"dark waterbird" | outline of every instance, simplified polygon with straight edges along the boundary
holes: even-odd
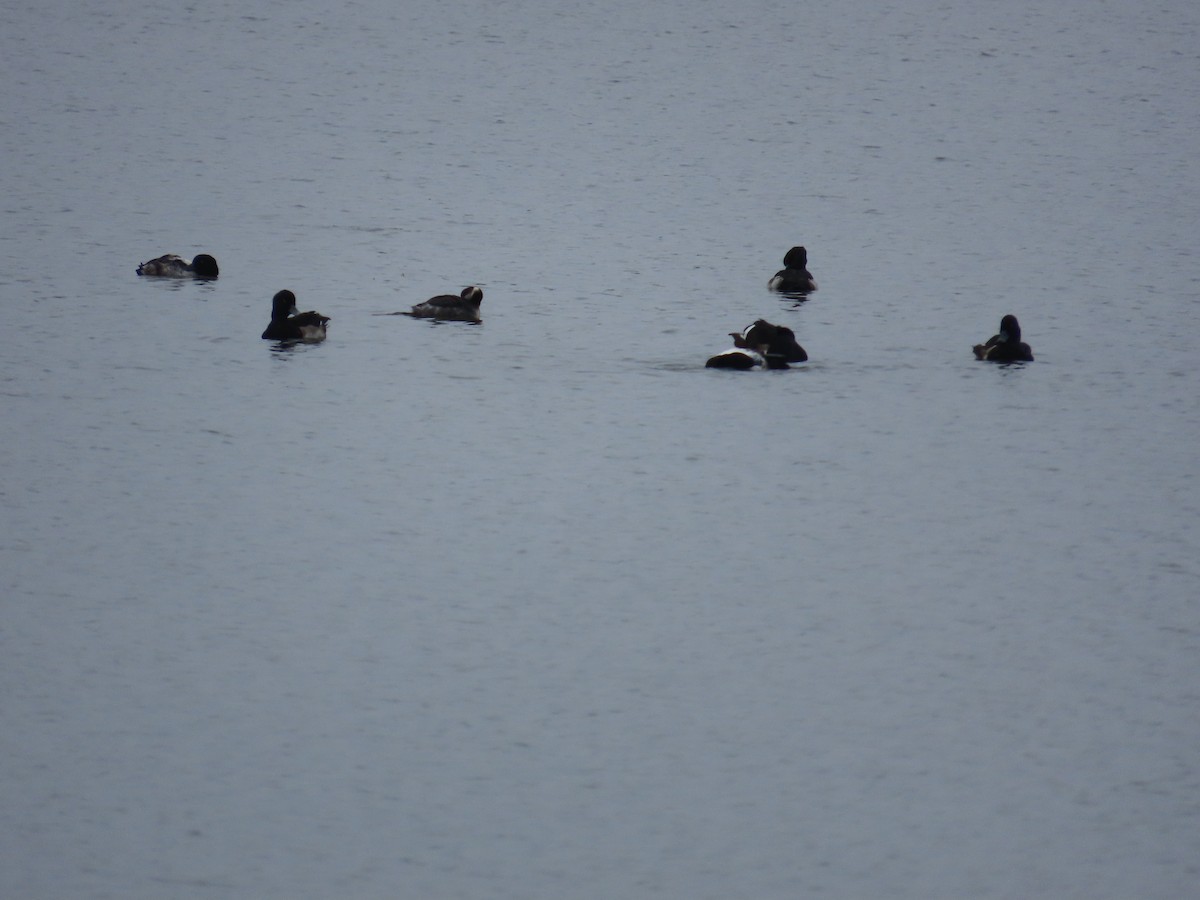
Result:
[[[807,294],[817,290],[817,285],[811,274],[807,269],[807,252],[804,246],[795,246],[790,249],[785,256],[783,261],[785,268],[776,273],[770,280],[768,286],[770,290],[786,294]]]
[[[139,264],[136,271],[137,275],[157,277],[215,279],[220,274],[216,259],[208,254],[199,254],[191,261],[174,254],[166,254],[157,258]]]
[[[707,360],[706,367],[744,370],[759,367],[771,369],[787,369],[792,362],[805,362],[808,358],[806,351],[798,343],[792,330],[786,326],[776,325],[759,319],[740,333],[730,333],[734,347]]]
[[[406,314],[411,316],[444,320],[481,322],[480,307],[483,297],[483,291],[478,286],[468,286],[458,295],[439,295],[414,306],[410,312]]]
[[[976,359],[1004,363],[1033,361],[1034,357],[1028,344],[1021,342],[1021,330],[1017,318],[1010,314],[1004,316],[1001,321],[999,332],[982,344],[975,345],[973,349]]]
[[[263,339],[281,341],[298,341],[315,342],[325,339],[329,318],[312,311],[297,313],[295,296],[291,290],[282,290],[273,295],[271,321],[262,335]]]

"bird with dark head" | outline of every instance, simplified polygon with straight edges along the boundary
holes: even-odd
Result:
[[[262,339],[289,342],[302,341],[313,342],[324,340],[330,318],[312,311],[297,313],[295,294],[289,290],[281,290],[274,295],[272,302],[272,311],[270,323],[262,335]]]
[[[805,295],[817,290],[817,285],[811,274],[807,269],[807,252],[804,246],[795,246],[788,251],[783,260],[785,268],[776,273],[770,280],[768,286],[770,290],[791,295]]]
[[[730,333],[734,347],[707,360],[706,368],[749,369],[760,367],[771,369],[787,369],[792,362],[805,362],[808,358],[806,351],[798,343],[794,333],[790,328],[758,319],[741,332]]]
[[[219,268],[214,257],[208,254],[200,254],[190,261],[174,254],[167,254],[139,264],[136,271],[139,276],[183,278],[191,277],[208,280],[215,279],[219,276]]]
[[[409,314],[413,317],[431,318],[441,320],[481,322],[480,309],[483,297],[483,291],[478,286],[468,286],[458,295],[438,295],[414,306]]]
[[[1021,328],[1015,315],[1007,314],[1001,320],[999,332],[984,343],[975,345],[972,349],[977,360],[989,361],[1005,363],[1034,361],[1030,346],[1021,341]]]

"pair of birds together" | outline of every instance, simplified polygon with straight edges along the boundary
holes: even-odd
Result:
[[[313,311],[299,312],[296,306],[296,297],[291,290],[281,290],[273,296],[271,320],[262,335],[263,339],[281,341],[319,341],[325,339],[330,318]],[[468,286],[458,295],[439,295],[414,306],[411,311],[395,314],[435,319],[477,322],[481,320],[479,311],[483,296],[482,290],[475,286]],[[138,276],[214,279],[220,274],[217,262],[210,254],[200,254],[190,261],[173,254],[168,254],[140,264],[137,269]]]
[[[806,351],[797,342],[793,331],[789,328],[759,319],[742,331],[730,333],[735,347],[707,359],[706,368],[746,370],[759,367],[771,369],[787,369],[792,362],[805,362],[808,358]]]
[[[297,312],[295,295],[289,290],[281,290],[273,297],[271,321],[262,335],[263,339],[281,341],[319,341],[325,338],[329,318],[313,311]],[[410,311],[390,314],[442,320],[478,322],[482,320],[479,311],[483,296],[482,290],[476,286],[468,286],[458,295],[438,295],[414,306]]]

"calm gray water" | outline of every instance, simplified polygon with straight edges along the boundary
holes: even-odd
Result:
[[[0,16],[2,399],[6,438],[0,450],[0,896],[16,898],[866,898],[1184,898],[1200,885],[1200,537],[1197,223],[1200,219],[1200,9],[1194,2],[782,2],[348,2],[76,3],[5,0]],[[702,362],[758,316],[792,326],[812,361],[784,372],[716,373]],[[334,320],[326,343],[285,349],[258,339],[281,287]],[[485,289],[482,326],[378,316],[474,282]],[[969,351],[1009,312],[1018,314],[1038,362],[1007,368],[974,362]],[[214,283],[138,280],[135,264],[165,252],[206,252],[222,263]],[[795,243],[806,243],[820,291],[800,305],[767,293],[765,283]]]

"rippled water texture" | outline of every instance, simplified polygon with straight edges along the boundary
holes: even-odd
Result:
[[[0,11],[2,406],[0,517],[0,895],[5,897],[502,898],[1181,898],[1200,884],[1198,409],[1196,221],[1200,221],[1200,9],[1193,3],[682,3],[346,3],[70,4],[5,2]],[[781,372],[706,371],[703,361],[757,317],[794,328],[811,361]],[[282,347],[259,339],[278,289],[333,319],[325,344]],[[481,325],[381,316],[472,283],[484,289]],[[215,254],[222,276],[212,283],[138,279],[136,264],[165,252]],[[1017,314],[1038,361],[1004,368],[971,358],[1006,313]],[[804,243],[820,291],[797,303],[764,290],[790,246]]]

